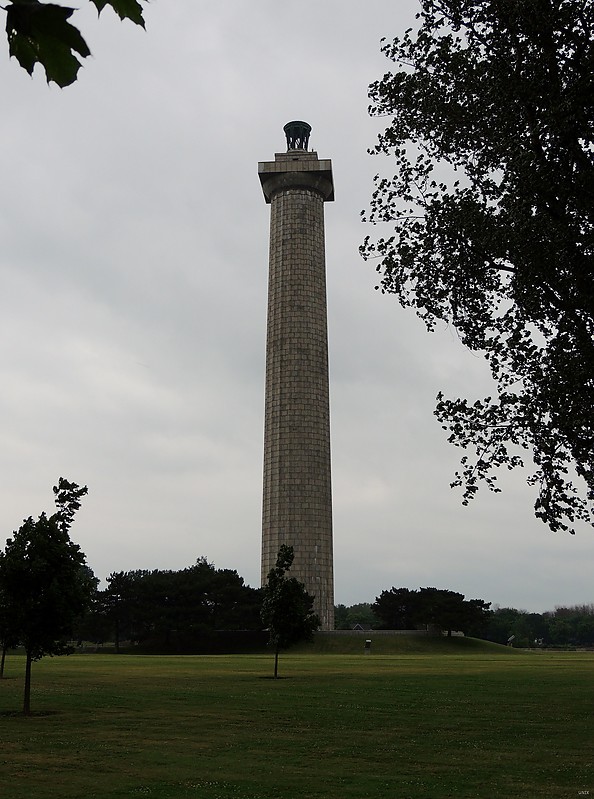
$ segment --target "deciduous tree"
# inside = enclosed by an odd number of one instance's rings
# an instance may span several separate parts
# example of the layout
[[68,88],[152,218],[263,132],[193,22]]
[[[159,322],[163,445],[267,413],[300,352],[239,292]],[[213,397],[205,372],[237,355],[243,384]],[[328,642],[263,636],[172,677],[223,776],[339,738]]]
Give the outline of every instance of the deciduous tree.
[[286,575],[294,560],[294,548],[283,544],[279,550],[275,568],[270,571],[267,577],[267,582],[263,589],[263,598],[261,616],[262,621],[269,633],[269,643],[274,649],[275,656],[274,665],[274,678],[278,678],[278,660],[280,651],[301,641],[311,639],[313,632],[320,627],[320,620],[313,610],[314,598],[309,595],[304,585],[295,578]]
[[527,451],[535,466],[527,481],[536,488],[535,514],[553,530],[573,531],[576,520],[593,523],[594,477],[594,130],[594,4],[589,0],[421,0],[418,30],[383,44],[383,51],[398,67],[370,86],[371,115],[391,118],[374,151],[394,156],[395,176],[378,177],[367,220],[390,225],[390,234],[365,240],[363,256],[376,259],[381,291],[395,294],[402,305],[414,309],[432,331],[440,321],[452,325],[467,348],[486,357],[494,380],[494,396],[476,399],[447,399],[439,394],[436,414],[453,444],[467,450],[453,485],[463,487],[465,504],[475,495],[481,482],[497,492],[496,469],[522,467]]
[[43,512],[36,521],[29,516],[7,542],[4,552],[0,553],[0,570],[5,614],[10,620],[9,635],[12,641],[18,639],[25,649],[26,660],[23,710],[25,714],[30,713],[31,664],[45,655],[60,655],[72,651],[68,644],[75,621],[85,611],[96,584],[79,546],[70,540],[69,531],[75,513],[88,490],[61,478],[54,490],[58,511],[49,517]]

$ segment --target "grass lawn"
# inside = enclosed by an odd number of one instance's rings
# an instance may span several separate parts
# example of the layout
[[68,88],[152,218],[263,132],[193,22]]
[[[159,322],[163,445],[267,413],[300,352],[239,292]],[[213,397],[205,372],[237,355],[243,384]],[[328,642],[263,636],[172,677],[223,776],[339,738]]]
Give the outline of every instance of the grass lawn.
[[6,799],[79,799],[133,797],[213,799],[422,799],[594,797],[594,653],[534,654],[456,646],[444,653],[386,655],[282,654],[279,681],[271,680],[272,655],[187,657],[84,655],[47,659],[33,665],[32,717],[19,716],[24,659],[13,655],[7,662],[7,678],[0,682],[0,786]]

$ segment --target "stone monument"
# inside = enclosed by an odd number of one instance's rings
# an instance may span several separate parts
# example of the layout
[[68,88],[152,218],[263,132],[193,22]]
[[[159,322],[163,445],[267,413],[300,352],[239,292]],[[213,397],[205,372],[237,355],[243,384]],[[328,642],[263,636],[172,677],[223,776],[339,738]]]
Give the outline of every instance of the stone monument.
[[266,367],[263,497],[262,582],[274,565],[281,544],[294,547],[294,562],[289,574],[300,580],[315,599],[315,610],[320,617],[322,630],[334,629],[333,553],[327,318],[324,222],[324,202],[334,200],[331,160],[319,160],[316,152],[307,150],[311,128],[306,122],[294,121],[284,126],[288,152],[275,154],[275,161],[258,163],[258,172],[266,202],[271,205]]

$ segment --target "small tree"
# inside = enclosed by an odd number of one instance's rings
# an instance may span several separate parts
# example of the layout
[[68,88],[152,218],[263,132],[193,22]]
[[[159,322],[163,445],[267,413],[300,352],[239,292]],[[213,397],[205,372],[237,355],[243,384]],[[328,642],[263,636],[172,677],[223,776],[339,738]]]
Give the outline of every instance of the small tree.
[[282,545],[279,550],[275,567],[269,573],[263,591],[264,595],[261,613],[262,621],[269,633],[269,643],[274,649],[275,654],[274,669],[274,678],[278,678],[278,658],[281,649],[285,649],[303,640],[310,640],[314,632],[320,625],[320,620],[313,610],[314,598],[308,594],[304,585],[295,578],[285,576],[294,561],[293,546]]
[[61,478],[54,490],[58,511],[48,518],[43,512],[35,522],[30,516],[7,542],[4,553],[0,553],[0,572],[2,579],[5,617],[10,619],[10,629],[6,632],[11,640],[18,639],[25,649],[26,659],[23,712],[30,714],[31,663],[47,655],[68,654],[71,650],[67,643],[71,636],[74,622],[84,612],[91,598],[96,582],[86,564],[85,556],[69,537],[69,529],[75,512],[80,506],[80,500],[88,490]]

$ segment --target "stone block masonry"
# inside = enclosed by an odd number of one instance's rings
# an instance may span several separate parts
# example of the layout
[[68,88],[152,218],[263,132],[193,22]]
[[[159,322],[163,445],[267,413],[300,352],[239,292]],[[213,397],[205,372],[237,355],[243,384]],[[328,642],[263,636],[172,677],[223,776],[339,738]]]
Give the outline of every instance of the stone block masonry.
[[293,149],[275,156],[275,161],[259,163],[259,174],[266,201],[271,204],[265,411],[262,548],[262,581],[274,565],[281,543],[293,546],[296,557],[290,574],[301,581],[315,598],[315,609],[320,617],[323,631],[334,628],[332,512],[328,357],[324,223],[324,202],[334,198],[331,161],[318,159],[315,152]]

